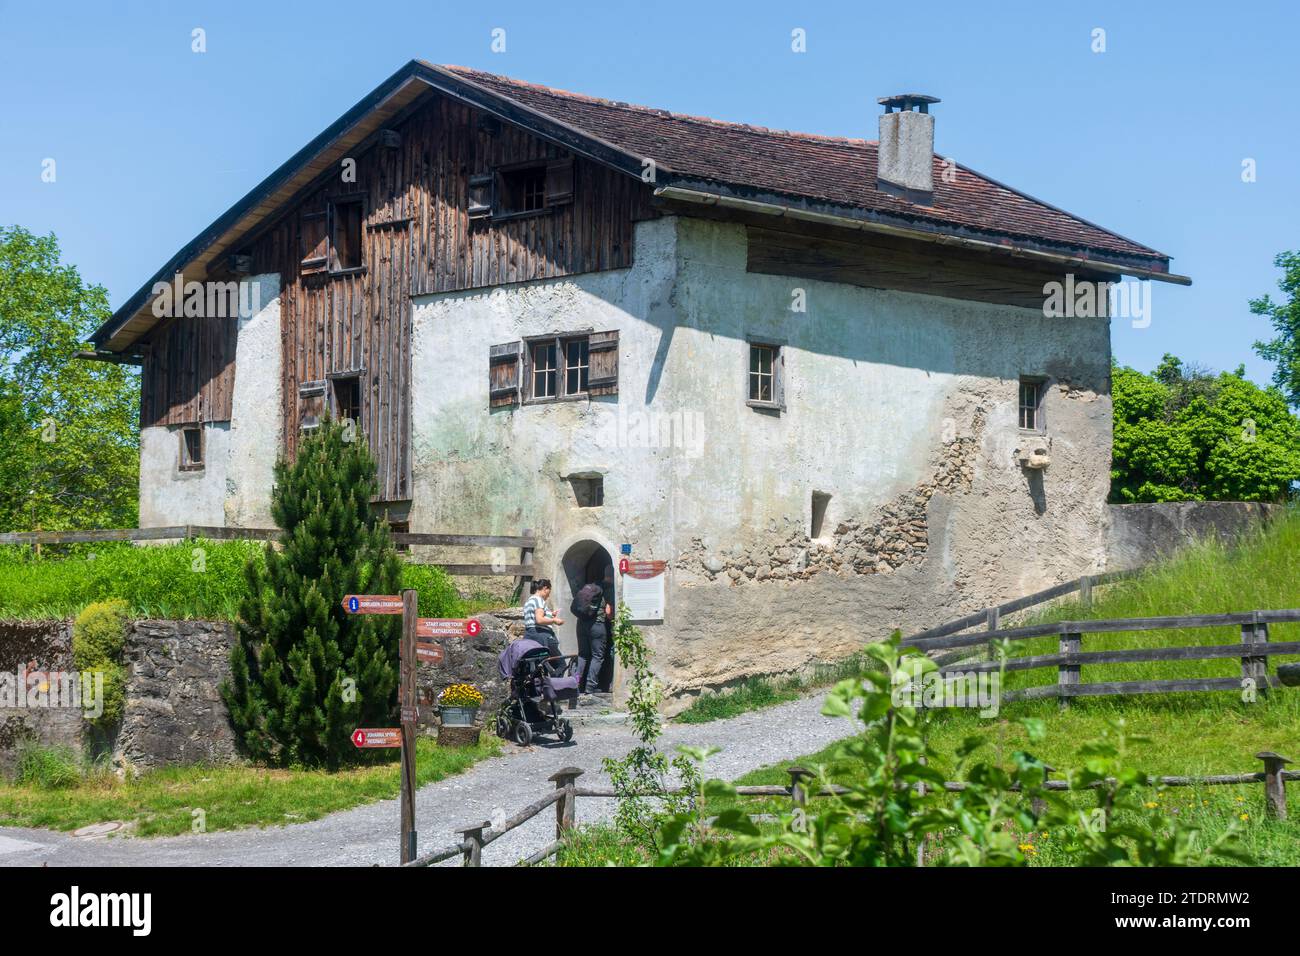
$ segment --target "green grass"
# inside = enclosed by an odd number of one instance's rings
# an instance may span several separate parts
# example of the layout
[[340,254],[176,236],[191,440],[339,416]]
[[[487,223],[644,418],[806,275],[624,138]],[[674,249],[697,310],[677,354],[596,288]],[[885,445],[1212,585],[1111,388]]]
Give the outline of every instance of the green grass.
[[[1083,742],[1099,737],[1115,717],[1124,717],[1129,733],[1150,738],[1150,743],[1134,745],[1130,765],[1154,775],[1185,776],[1256,772],[1263,768],[1253,754],[1269,749],[1300,761],[1300,693],[1283,687],[1249,704],[1230,692],[1075,699],[1065,712],[1053,700],[1006,703],[996,719],[983,719],[971,710],[949,709],[935,712],[930,736],[939,766],[951,780],[956,773],[951,757],[964,739],[975,734],[987,738],[976,757],[1008,764],[1013,751],[1026,748],[1061,771],[1081,764],[1076,751]],[[1199,543],[1138,578],[1096,590],[1090,609],[1071,599],[1022,614],[1016,624],[1069,620],[1213,613],[1300,607],[1300,517],[1294,513],[1230,549],[1214,541]],[[1300,865],[1300,817],[1283,823],[1265,819],[1261,784],[1222,787],[1149,789],[1146,823],[1158,827],[1163,817],[1191,818],[1209,843],[1235,820],[1244,827],[1244,847],[1260,865]],[[1151,662],[1083,667],[1083,682],[1241,675],[1238,659],[1203,662]],[[1083,650],[1240,642],[1238,627],[1083,635]],[[644,855],[625,844],[613,828],[599,825],[576,833],[556,859],[558,865],[598,865],[606,860],[624,865],[645,861]],[[834,781],[849,783],[860,768],[844,756],[842,742],[798,759],[757,770],[735,781],[742,785],[787,785],[789,766],[824,767]],[[771,685],[702,698],[695,704],[712,719],[779,702],[780,687]],[[1035,865],[1071,865],[1067,834],[1026,834]],[[1055,682],[1055,668],[1007,675],[1006,689]],[[1016,718],[1041,717],[1047,726],[1046,740],[1031,746]],[[751,813],[774,813],[786,808],[787,801],[748,798],[742,802]],[[1013,654],[1054,653],[1057,639],[1018,642]],[[1300,640],[1300,624],[1272,625],[1271,640]],[[1092,807],[1092,794],[1069,795],[1081,807]],[[728,803],[712,801],[705,814],[720,812]],[[1300,803],[1300,787],[1288,785],[1294,803]],[[1270,658],[1270,669],[1295,657]]]
[[[244,541],[213,542],[200,540],[179,544],[142,547],[124,543],[71,547],[65,555],[37,557],[30,548],[0,547],[0,619],[62,619],[76,616],[88,603],[117,598],[127,601],[131,617],[167,619],[235,619],[246,590],[244,567],[248,559],[262,560],[263,545]],[[421,615],[459,617],[468,612],[444,570],[432,565],[404,564],[403,585],[419,591]]]
[[[193,766],[152,770],[122,781],[102,767],[84,768],[73,783],[61,769],[50,775],[48,766],[29,774],[25,783],[0,782],[0,825],[73,830],[94,823],[121,821],[133,824],[133,832],[141,837],[191,833],[195,808],[204,810],[207,831],[301,823],[363,804],[397,796],[400,788],[400,766],[395,760],[381,764],[339,771],[264,768],[248,766]],[[480,744],[464,749],[443,748],[424,738],[417,741],[417,785],[424,785],[458,773],[499,752],[500,740],[486,734]],[[52,765],[62,763],[58,758],[41,758]]]

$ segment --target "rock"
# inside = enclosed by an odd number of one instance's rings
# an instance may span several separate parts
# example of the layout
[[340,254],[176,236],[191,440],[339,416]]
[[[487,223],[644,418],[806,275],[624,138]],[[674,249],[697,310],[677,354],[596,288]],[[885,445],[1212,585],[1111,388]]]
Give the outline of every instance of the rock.
[[704,560],[703,565],[709,572],[716,574],[722,571],[726,566],[722,559],[715,555],[711,555]]

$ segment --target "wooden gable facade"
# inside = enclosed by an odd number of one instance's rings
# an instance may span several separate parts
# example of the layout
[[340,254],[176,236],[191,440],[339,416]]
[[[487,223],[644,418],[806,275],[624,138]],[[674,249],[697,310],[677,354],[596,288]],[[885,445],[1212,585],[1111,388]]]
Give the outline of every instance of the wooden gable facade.
[[[378,466],[380,500],[401,502],[411,495],[410,409],[412,296],[467,290],[632,266],[634,222],[651,216],[651,187],[620,171],[568,153],[545,140],[440,93],[430,92],[355,154],[302,191],[262,228],[229,246],[232,253],[251,256],[251,275],[279,273],[283,414],[287,453],[294,454],[302,427],[337,405],[335,381],[344,378],[358,381],[360,422]],[[235,321],[179,319],[153,335],[142,366],[142,426],[228,420],[235,381]],[[510,174],[543,169],[542,196],[530,195],[521,209]],[[481,374],[470,370],[447,368],[446,375]]]

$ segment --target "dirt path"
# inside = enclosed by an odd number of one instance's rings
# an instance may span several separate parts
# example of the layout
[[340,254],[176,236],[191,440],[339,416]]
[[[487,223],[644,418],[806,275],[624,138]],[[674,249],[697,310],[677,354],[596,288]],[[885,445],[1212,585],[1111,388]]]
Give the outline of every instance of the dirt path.
[[[0,828],[0,866],[87,866],[390,865],[397,861],[398,800],[391,799],[336,813],[317,821],[289,826],[159,838],[78,838],[66,833],[37,829]],[[635,739],[625,727],[584,727],[569,745],[523,748],[507,743],[505,755],[476,765],[465,773],[424,787],[417,793],[416,814],[420,848],[426,851],[453,843],[455,827],[508,816],[540,797],[553,786],[546,778],[566,765],[585,769],[582,784],[608,785],[599,768],[604,757],[625,755]],[[849,720],[820,716],[822,694],[772,708],[702,725],[670,725],[660,742],[667,749],[679,744],[722,746],[706,767],[709,776],[731,779],[764,765],[809,754],[854,731]],[[485,865],[508,865],[549,843],[554,833],[554,814],[547,811],[490,845],[484,851]],[[609,818],[612,800],[580,799],[578,806],[579,824]]]

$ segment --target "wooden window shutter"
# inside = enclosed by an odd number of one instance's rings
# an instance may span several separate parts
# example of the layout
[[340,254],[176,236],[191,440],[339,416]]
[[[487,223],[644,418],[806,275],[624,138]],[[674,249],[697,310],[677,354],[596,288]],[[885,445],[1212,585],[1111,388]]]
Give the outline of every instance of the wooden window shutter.
[[300,223],[300,234],[302,255],[301,268],[302,273],[312,273],[324,270],[328,264],[329,217],[327,208],[321,212],[302,213]]
[[318,427],[326,411],[327,385],[325,381],[302,382],[299,386],[299,430],[308,430]]
[[493,212],[495,197],[495,184],[496,176],[492,173],[471,175],[469,179],[468,213],[470,221],[490,218]]
[[573,202],[574,188],[574,164],[572,158],[549,163],[546,170],[545,191],[545,205],[550,206],[566,204]]
[[522,342],[516,341],[490,347],[489,370],[489,407],[506,406],[520,404],[520,370],[522,351]]
[[590,333],[588,348],[589,363],[588,392],[593,396],[618,394],[618,351],[619,331],[613,330]]

